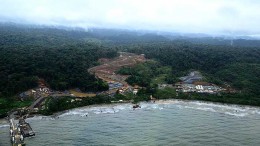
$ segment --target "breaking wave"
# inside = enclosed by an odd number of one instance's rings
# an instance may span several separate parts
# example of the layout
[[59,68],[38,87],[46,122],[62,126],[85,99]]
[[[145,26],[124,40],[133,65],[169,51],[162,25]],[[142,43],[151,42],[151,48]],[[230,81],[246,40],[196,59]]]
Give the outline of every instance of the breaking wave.
[[85,107],[77,109],[70,110],[65,113],[59,115],[58,117],[71,116],[75,115],[83,117],[88,115],[91,114],[114,114],[116,113],[124,110],[128,110],[132,109],[132,105],[130,104],[123,104],[119,105],[112,105],[98,106],[92,107],[94,106],[90,107],[92,106],[88,107]]
[[[260,115],[260,108],[256,107],[247,106],[233,105],[224,104],[207,102],[196,101],[174,100],[159,100],[154,103],[150,102],[141,102],[140,104],[141,108],[137,110],[144,110],[148,111],[159,110],[176,108],[181,109],[187,109],[198,110],[208,112],[224,114],[226,115],[238,117],[243,117],[253,115]],[[56,118],[68,116],[76,116],[83,117],[87,116],[91,114],[115,114],[122,111],[132,111],[133,109],[132,107],[133,105],[129,103],[125,104],[121,104],[103,105],[90,106],[69,110],[64,113],[57,114],[53,116],[36,116],[28,119],[33,120],[55,120]]]
[[31,121],[45,120],[55,120],[56,118],[56,116],[55,115],[51,116],[46,116],[36,115],[32,117],[26,119],[26,121],[30,122]]
[[0,129],[1,128],[9,127],[9,125],[7,124],[3,125],[0,125]]
[[241,117],[243,117],[253,115],[260,115],[260,108],[256,107],[247,106],[237,105],[232,105],[216,103],[207,102],[195,101],[180,101],[180,100],[176,102],[178,108],[182,109],[182,108],[199,110],[211,112],[220,113],[232,116]]
[[225,112],[225,114],[238,117],[243,117],[248,115],[248,113],[237,113]]
[[195,101],[175,100],[161,100],[156,102],[155,104],[147,103],[146,104],[148,105],[142,107],[149,109],[153,108],[156,109],[171,108],[176,107],[180,109],[187,109],[198,110],[208,112],[218,113],[232,116],[241,117],[249,116],[254,115],[260,115],[260,108],[258,107],[247,106],[239,105],[234,105],[215,103],[209,102]]

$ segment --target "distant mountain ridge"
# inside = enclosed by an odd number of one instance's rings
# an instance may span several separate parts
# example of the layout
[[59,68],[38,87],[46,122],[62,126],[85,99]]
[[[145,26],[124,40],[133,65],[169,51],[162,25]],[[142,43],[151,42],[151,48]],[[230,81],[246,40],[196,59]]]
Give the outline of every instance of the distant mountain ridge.
[[177,41],[175,40],[181,41],[185,41],[197,44],[223,45],[227,46],[250,47],[260,47],[260,39],[256,37],[246,36],[217,35],[212,35],[200,33],[189,33],[167,32],[154,31],[138,30],[118,29],[96,28],[90,28],[86,29],[78,27],[57,26],[35,25],[31,25],[12,23],[2,22],[0,25],[0,32],[2,33],[7,30],[10,31],[20,31],[21,33],[25,33],[33,30],[37,32],[46,33],[52,33],[52,31],[55,31],[56,35],[60,33],[61,34],[73,39],[81,39],[92,38],[100,40],[107,43],[108,42],[112,44],[129,44],[143,42],[160,42]]

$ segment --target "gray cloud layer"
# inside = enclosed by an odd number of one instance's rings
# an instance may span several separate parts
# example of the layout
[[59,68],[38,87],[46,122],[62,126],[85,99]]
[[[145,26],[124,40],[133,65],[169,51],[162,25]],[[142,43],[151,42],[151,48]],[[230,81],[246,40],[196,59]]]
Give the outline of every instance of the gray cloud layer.
[[256,35],[260,34],[260,0],[0,0],[0,17],[2,21],[11,21],[38,24],[75,26],[84,27],[96,27],[117,28],[140,29],[171,31],[199,33],[236,33],[252,35]]

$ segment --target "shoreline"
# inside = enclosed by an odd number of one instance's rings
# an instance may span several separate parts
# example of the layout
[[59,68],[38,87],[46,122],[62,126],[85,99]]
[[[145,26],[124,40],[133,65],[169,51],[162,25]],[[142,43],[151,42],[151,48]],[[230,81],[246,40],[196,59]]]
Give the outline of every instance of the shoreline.
[[[155,104],[162,104],[164,103],[175,104],[174,102],[179,101],[187,103],[203,103],[209,105],[214,105],[227,106],[236,107],[247,108],[245,107],[252,108],[260,108],[259,106],[246,105],[234,104],[228,103],[214,102],[208,101],[196,100],[178,99],[172,98],[170,99],[159,99],[155,100]],[[110,105],[113,106],[119,105],[130,104],[135,105],[130,102],[126,102],[122,103],[118,103],[102,104],[97,104],[85,106],[73,108],[62,111],[56,112],[50,115],[37,114],[33,114],[28,117],[28,118],[32,118],[36,116],[45,116],[55,118],[61,115],[77,109],[84,109],[88,108],[89,109],[91,108],[106,107]],[[142,101],[138,103],[140,104],[141,103],[152,103],[154,102],[148,101]],[[2,118],[1,120],[0,118],[0,122],[2,121],[6,121],[8,124],[8,120],[6,118]],[[170,101],[174,101],[172,102],[168,102]]]
[[[168,99],[156,99],[155,101],[155,104],[160,104],[167,103],[167,101],[175,101],[179,102],[178,101],[190,103],[196,103],[194,102],[200,103],[204,103],[209,105],[211,104],[225,106],[230,106],[243,107],[256,108],[260,108],[259,106],[248,105],[236,104],[229,103],[215,102],[209,101],[197,100],[179,99],[174,98],[170,98]],[[120,105],[129,104],[134,105],[133,103],[129,102],[122,102],[124,103],[119,103],[101,104],[96,104],[85,106],[73,108],[62,111],[56,112],[50,115],[47,115],[48,116],[53,117],[53,116],[55,117],[63,114],[76,109],[81,109],[97,107],[103,107],[111,105]],[[144,103],[154,103],[154,102],[148,101],[142,101],[137,104]],[[35,114],[32,116],[47,116],[45,115],[39,114]],[[174,102],[172,103],[169,104],[175,104]]]
[[[148,102],[141,102],[142,109],[134,110],[130,109],[131,104],[127,103],[111,104],[99,104],[72,109],[54,114],[61,114],[59,118],[55,118],[52,116],[36,116],[27,120],[35,128],[38,139],[45,138],[45,134],[53,136],[52,134],[56,135],[57,131],[59,133],[56,128],[61,129],[65,127],[70,127],[63,132],[70,131],[74,128],[73,124],[76,124],[80,127],[86,128],[87,127],[91,127],[92,130],[96,130],[95,126],[99,127],[101,128],[97,130],[102,130],[102,126],[97,123],[106,123],[103,121],[109,121],[107,126],[111,128],[115,128],[110,123],[114,123],[115,126],[122,125],[118,127],[124,128],[125,120],[131,124],[135,124],[137,123],[130,120],[135,120],[142,119],[142,123],[146,126],[146,122],[151,123],[156,121],[162,124],[162,127],[166,122],[170,127],[178,122],[168,123],[169,121],[177,119],[181,124],[184,120],[178,117],[185,117],[185,124],[193,125],[194,122],[188,120],[194,118],[196,119],[202,115],[204,118],[200,118],[200,121],[197,126],[201,126],[200,122],[202,121],[206,122],[203,124],[207,125],[209,121],[205,121],[205,118],[207,118],[214,124],[218,123],[221,124],[219,131],[220,130],[227,125],[221,121],[215,119],[215,117],[219,117],[227,121],[237,121],[252,120],[256,121],[256,127],[257,125],[257,121],[260,117],[260,108],[255,109],[247,106],[243,107],[237,106],[226,106],[222,104],[216,104],[209,102],[193,101],[169,99],[170,100],[157,100],[155,104]],[[45,129],[46,123],[52,124],[53,132]],[[27,143],[35,143],[28,139]],[[150,120],[143,120],[148,117],[151,117]],[[89,130],[84,129],[84,133],[87,133]],[[9,127],[3,127],[2,130],[3,131]],[[230,127],[236,131],[233,127],[233,122]],[[241,123],[237,125],[243,125],[246,127],[248,126]],[[104,112],[100,114],[100,108]],[[135,127],[137,125],[133,125],[129,128]],[[113,113],[113,107],[116,110]],[[254,115],[253,111],[257,111]],[[208,130],[212,133],[211,129]],[[211,121],[213,117],[214,121]],[[149,131],[149,125],[148,128],[146,127]],[[66,137],[61,139],[66,139]],[[91,135],[92,133],[87,134]],[[52,138],[47,139],[51,140]],[[65,112],[65,114],[61,113]]]
[[[239,102],[235,101],[241,99],[241,98],[235,96],[233,97],[226,97],[222,96],[220,97],[213,95],[214,96],[210,95],[204,96],[186,96],[166,98],[156,99],[154,100],[157,101],[174,100],[178,100],[186,102],[192,101],[190,102],[197,102],[208,103],[231,106],[233,105],[236,106],[243,106],[259,108],[258,104],[254,104],[258,102],[256,102],[253,104],[246,104],[248,103],[252,103],[253,100],[250,101],[250,99],[247,103],[243,103],[239,104]],[[60,114],[61,113],[66,113],[67,111],[79,108],[85,107],[98,106],[116,104],[121,104],[130,103],[134,105],[139,103],[142,102],[147,102],[149,101],[145,98],[141,98],[139,99],[138,99],[137,103],[133,103],[133,100],[116,101],[112,101],[110,98],[109,102],[99,103],[87,105],[84,105],[82,104],[77,107],[69,108],[67,109],[54,112],[51,111],[47,114],[42,113],[39,111],[38,113],[30,114],[29,118],[30,117],[33,117],[37,115],[42,116],[55,116]],[[0,120],[9,120],[5,119],[8,117],[3,117],[5,118],[0,118]],[[146,94],[142,94],[141,96],[146,96]]]
[[[141,107],[140,109],[136,109],[137,111],[140,110],[160,110],[167,109],[169,104],[170,108],[172,106],[176,107],[180,110],[191,110],[189,109],[195,110],[206,111],[204,112],[215,113],[224,114],[230,116],[234,116],[238,118],[241,117],[255,115],[257,116],[260,115],[260,107],[243,105],[229,104],[216,103],[212,102],[208,102],[193,100],[168,99],[161,99],[163,100],[158,100],[154,103],[152,102],[148,102],[144,101],[139,103]],[[47,116],[41,115],[35,115],[33,118],[35,117],[36,119],[41,118],[45,119],[46,118],[58,119],[63,117],[70,116],[88,117],[90,115],[95,114],[115,114],[121,111],[135,111],[132,107],[131,103],[119,103],[115,104],[99,104],[88,106],[86,106],[75,108],[60,112],[57,112],[52,115]]]

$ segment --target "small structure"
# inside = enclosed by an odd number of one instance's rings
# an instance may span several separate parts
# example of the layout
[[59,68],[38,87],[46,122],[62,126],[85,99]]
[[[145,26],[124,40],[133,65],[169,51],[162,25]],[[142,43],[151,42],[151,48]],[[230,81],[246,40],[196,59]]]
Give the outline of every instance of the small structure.
[[135,85],[133,90],[133,94],[136,95],[138,92],[140,88],[138,85]]
[[80,98],[74,98],[76,99],[71,99],[71,103],[75,102],[76,101],[82,101],[82,99]]
[[138,93],[138,89],[134,89],[133,92],[134,96],[135,95]]
[[133,109],[140,108],[141,108],[141,106],[137,104],[135,105],[133,105]]
[[50,89],[46,87],[38,89],[41,91],[39,92],[49,93],[50,91]]
[[156,98],[154,98],[151,94],[150,96],[150,100],[156,100]]
[[182,91],[183,87],[182,88],[182,83],[181,82],[177,82],[175,85],[175,88],[177,92]]
[[183,84],[182,87],[182,92],[196,92],[196,88],[195,85],[191,84]]
[[23,136],[24,137],[28,137],[35,136],[35,134],[31,127],[29,123],[25,122],[26,121],[22,118],[19,119],[19,124],[18,128],[20,128],[21,132],[21,133]]
[[195,86],[196,90],[203,90],[204,89],[202,85],[197,85]]
[[125,91],[123,89],[119,89],[118,92],[119,93],[121,94]]
[[158,84],[158,89],[163,89],[167,87],[168,88],[173,88],[173,85],[171,84]]
[[216,85],[210,83],[204,82],[196,82],[192,84],[190,84],[176,83],[175,86],[177,92],[191,92],[204,93],[208,93],[213,94],[225,90],[220,87],[219,87]]
[[31,92],[32,95],[36,95],[36,91],[32,89]]

